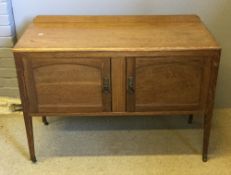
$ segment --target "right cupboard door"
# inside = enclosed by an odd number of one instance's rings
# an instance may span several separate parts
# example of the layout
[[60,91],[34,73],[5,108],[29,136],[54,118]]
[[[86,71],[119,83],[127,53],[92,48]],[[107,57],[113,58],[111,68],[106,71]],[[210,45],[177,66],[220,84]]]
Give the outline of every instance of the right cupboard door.
[[203,110],[206,103],[207,91],[209,84],[210,64],[210,60],[208,57],[180,56],[174,57],[151,57],[127,58],[127,112],[140,112],[169,111],[173,110],[176,111],[186,111]]

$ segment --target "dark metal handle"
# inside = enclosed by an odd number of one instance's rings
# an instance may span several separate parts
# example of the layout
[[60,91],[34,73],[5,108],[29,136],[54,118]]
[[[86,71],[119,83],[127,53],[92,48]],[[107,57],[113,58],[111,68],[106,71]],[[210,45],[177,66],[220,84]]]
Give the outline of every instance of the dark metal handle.
[[134,86],[134,78],[132,77],[128,77],[128,91],[130,94],[134,94],[135,91]]
[[108,94],[110,93],[110,79],[106,77],[106,78],[103,79],[103,93]]

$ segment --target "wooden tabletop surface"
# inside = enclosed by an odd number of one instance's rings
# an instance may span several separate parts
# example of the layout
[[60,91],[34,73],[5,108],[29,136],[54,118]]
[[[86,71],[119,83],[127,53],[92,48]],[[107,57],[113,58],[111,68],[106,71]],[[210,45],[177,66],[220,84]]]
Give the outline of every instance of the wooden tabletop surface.
[[196,15],[176,15],[174,16],[39,16],[35,18],[32,24],[30,24],[14,48],[14,52],[38,52],[61,51],[158,51],[167,50],[171,51],[182,50],[202,50],[221,49],[207,29]]

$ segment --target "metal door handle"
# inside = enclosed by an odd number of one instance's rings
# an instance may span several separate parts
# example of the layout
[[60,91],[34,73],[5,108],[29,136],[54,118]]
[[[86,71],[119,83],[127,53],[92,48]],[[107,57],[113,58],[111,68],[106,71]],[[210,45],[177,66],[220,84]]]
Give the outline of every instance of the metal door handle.
[[130,94],[134,94],[135,90],[134,85],[134,78],[132,77],[128,77],[128,91]]
[[105,94],[109,94],[110,92],[110,80],[107,76],[106,78],[103,78],[103,93]]

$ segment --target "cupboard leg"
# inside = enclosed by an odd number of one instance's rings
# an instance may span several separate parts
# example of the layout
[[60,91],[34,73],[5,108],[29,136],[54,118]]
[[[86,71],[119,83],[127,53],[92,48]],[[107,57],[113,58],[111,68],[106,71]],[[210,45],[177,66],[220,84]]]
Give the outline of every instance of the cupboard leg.
[[188,124],[192,124],[193,119],[193,115],[191,115],[193,114],[189,115],[188,120]]
[[28,144],[29,148],[30,156],[31,161],[35,163],[36,161],[35,151],[34,146],[33,129],[32,118],[32,116],[27,115],[29,114],[24,113],[24,120],[26,129]]
[[43,121],[44,125],[48,125],[49,124],[47,120],[46,116],[42,116],[42,123]]
[[206,111],[204,117],[204,126],[203,145],[203,149],[202,158],[203,162],[207,162],[208,158],[208,154],[209,140],[210,136],[212,119],[213,113],[214,102],[215,90],[217,79],[218,71],[220,56],[220,51],[218,54],[213,57],[211,67],[212,65],[211,69],[212,73],[211,74],[210,87],[208,95],[208,102]]
[[204,127],[203,142],[203,149],[202,158],[203,162],[207,162],[208,158],[208,153],[209,141],[211,128],[212,114],[213,113],[209,114],[208,114],[204,116]]

